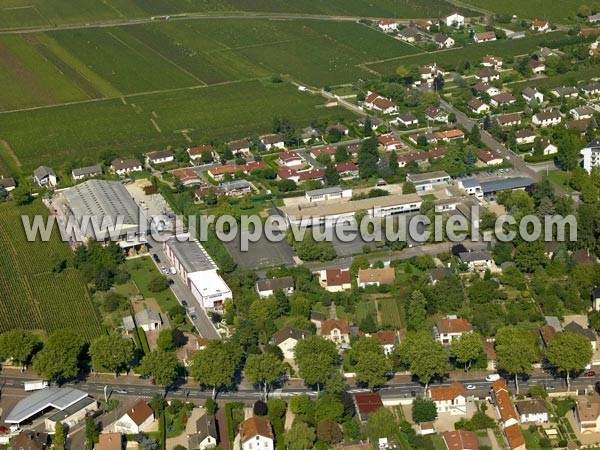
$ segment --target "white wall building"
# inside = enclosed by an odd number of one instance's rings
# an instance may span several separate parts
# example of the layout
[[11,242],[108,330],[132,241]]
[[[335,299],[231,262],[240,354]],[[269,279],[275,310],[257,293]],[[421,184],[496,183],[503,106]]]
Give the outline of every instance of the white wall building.
[[446,25],[448,26],[457,27],[457,28],[462,27],[465,25],[465,17],[459,14],[455,13],[451,15],[450,15],[445,18]]
[[581,154],[583,157],[583,166],[586,171],[590,173],[593,167],[600,165],[600,137],[590,142],[586,147],[581,150]]

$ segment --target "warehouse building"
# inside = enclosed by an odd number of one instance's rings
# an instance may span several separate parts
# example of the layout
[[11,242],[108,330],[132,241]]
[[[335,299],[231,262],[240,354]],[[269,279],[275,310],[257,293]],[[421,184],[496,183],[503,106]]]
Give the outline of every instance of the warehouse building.
[[232,299],[232,291],[219,274],[217,266],[202,246],[197,240],[189,238],[189,235],[177,235],[167,240],[164,244],[165,252],[181,278],[188,286],[202,307],[208,309],[221,308],[226,299]]

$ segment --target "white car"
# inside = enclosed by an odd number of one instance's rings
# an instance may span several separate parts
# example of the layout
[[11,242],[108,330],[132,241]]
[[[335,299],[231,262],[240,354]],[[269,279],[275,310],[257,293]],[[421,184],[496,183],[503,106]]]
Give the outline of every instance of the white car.
[[470,384],[466,386],[466,390],[475,390],[477,389],[475,385],[472,385]]
[[486,377],[486,381],[491,382],[496,381],[500,379],[500,375],[498,374],[491,374]]

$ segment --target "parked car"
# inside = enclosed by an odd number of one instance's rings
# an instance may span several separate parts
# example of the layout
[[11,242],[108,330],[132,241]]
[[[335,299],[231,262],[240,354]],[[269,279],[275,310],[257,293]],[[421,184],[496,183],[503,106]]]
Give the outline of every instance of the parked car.
[[115,392],[119,394],[127,394],[128,392],[127,390],[123,389],[116,389]]
[[182,306],[187,307],[188,305],[187,301],[183,300],[181,302]]
[[156,254],[154,254],[152,255],[154,260],[156,263],[160,263],[160,259],[158,255]]
[[591,371],[587,371],[582,375],[585,377],[595,377],[596,375],[595,371],[593,371],[589,370]]
[[466,390],[475,390],[477,389],[475,385],[472,385],[470,384],[466,386]]
[[491,374],[486,377],[486,381],[491,382],[499,380],[501,378],[499,374]]

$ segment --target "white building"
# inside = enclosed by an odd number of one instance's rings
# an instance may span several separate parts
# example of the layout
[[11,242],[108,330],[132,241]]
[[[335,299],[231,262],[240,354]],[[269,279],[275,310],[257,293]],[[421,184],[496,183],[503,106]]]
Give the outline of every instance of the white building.
[[162,164],[174,161],[174,157],[173,152],[167,150],[158,151],[152,152],[146,154],[146,162],[154,164]]
[[294,360],[294,350],[297,343],[312,334],[310,331],[288,327],[284,327],[272,335],[271,342],[282,350],[284,359],[290,360]]
[[287,296],[291,295],[294,291],[294,279],[290,276],[286,276],[286,277],[261,280],[256,283],[256,289],[258,293],[260,298],[265,298],[269,296],[273,295],[276,290],[282,290],[285,295]]
[[379,22],[378,25],[381,30],[385,32],[397,31],[399,25],[397,21],[392,19],[384,19]]
[[469,269],[473,270],[478,269],[486,269],[491,267],[492,259],[491,254],[487,251],[475,251],[471,252],[464,252],[459,254],[460,262],[468,265]]
[[152,310],[145,309],[140,311],[133,316],[127,316],[122,318],[122,324],[124,331],[129,332],[133,331],[137,327],[141,327],[145,331],[150,331],[162,329],[162,319],[159,313]]
[[276,134],[271,134],[269,135],[265,135],[260,137],[260,145],[261,149],[268,151],[274,148],[285,150],[285,143],[282,137]]
[[562,122],[562,117],[559,111],[553,110],[548,111],[543,111],[536,114],[532,117],[532,123],[538,126],[542,127],[553,126],[557,125]]
[[586,171],[590,173],[593,167],[600,165],[600,137],[590,142],[586,147],[581,150],[581,154],[583,157],[583,166]]
[[458,28],[463,27],[464,27],[465,23],[465,17],[457,13],[453,13],[455,14],[450,15],[445,18],[446,25],[449,26]]
[[195,297],[203,308],[221,308],[226,299],[232,299],[232,291],[218,273],[218,267],[202,246],[196,239],[192,239],[187,233],[169,238],[164,244],[165,253],[172,263],[181,279],[187,284]]
[[452,415],[463,415],[467,413],[467,394],[463,385],[458,382],[453,382],[450,386],[432,387],[430,390],[429,394],[436,407],[438,413],[449,413]]
[[546,406],[544,401],[538,399],[536,400],[520,401],[515,404],[517,411],[519,414],[521,423],[548,423],[548,410]]
[[543,103],[544,99],[544,95],[535,88],[527,87],[522,92],[522,96],[527,102],[531,102],[534,98],[539,104]]
[[116,174],[120,175],[124,175],[128,174],[132,172],[141,171],[142,169],[142,165],[140,161],[136,159],[128,159],[118,158],[113,160],[111,164],[111,168]]
[[57,185],[57,177],[53,169],[46,166],[39,166],[34,172],[33,176],[35,181],[38,186],[42,187],[46,186],[53,187]]
[[91,166],[73,169],[71,175],[73,181],[78,181],[84,179],[88,177],[92,177],[102,175],[102,167],[99,165]]
[[274,438],[270,422],[266,419],[261,417],[252,417],[242,422],[239,427],[239,432],[242,450],[274,450]]
[[332,200],[352,197],[352,188],[348,187],[343,188],[341,187],[329,187],[331,188],[326,188],[306,191],[305,195],[306,199],[310,202],[315,202],[328,200]]
[[126,434],[136,434],[144,431],[148,431],[154,420],[154,412],[146,402],[145,400],[141,399],[115,423],[113,431]]
[[471,332],[472,328],[471,324],[465,319],[459,318],[456,316],[451,315],[441,321],[439,325],[434,328],[434,335],[436,339],[444,345],[450,344],[453,340]]

